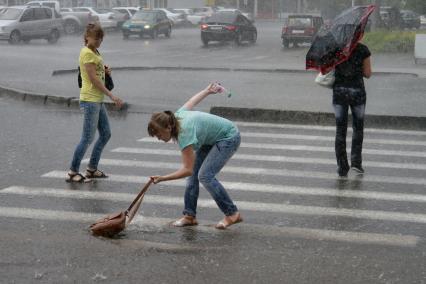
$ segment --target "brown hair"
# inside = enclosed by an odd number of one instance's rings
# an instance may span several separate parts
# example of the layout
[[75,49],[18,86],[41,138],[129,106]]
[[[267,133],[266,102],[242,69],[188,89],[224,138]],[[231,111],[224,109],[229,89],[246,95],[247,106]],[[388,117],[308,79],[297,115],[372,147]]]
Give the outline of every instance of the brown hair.
[[84,35],[84,42],[86,46],[88,42],[87,39],[87,37],[91,36],[95,38],[103,38],[104,36],[104,32],[101,26],[97,23],[89,23],[86,27]]
[[160,129],[162,129],[166,128],[170,126],[171,130],[171,136],[173,140],[177,141],[180,129],[180,126],[179,121],[171,111],[166,111],[162,112],[159,112],[152,114],[150,122],[149,122],[147,130],[148,130],[148,134],[152,137],[156,135]]

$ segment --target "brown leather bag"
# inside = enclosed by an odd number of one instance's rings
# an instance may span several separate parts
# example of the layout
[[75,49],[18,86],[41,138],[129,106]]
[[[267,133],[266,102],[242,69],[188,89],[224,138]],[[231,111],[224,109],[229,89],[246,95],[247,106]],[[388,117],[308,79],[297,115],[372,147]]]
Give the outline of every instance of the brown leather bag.
[[97,221],[93,224],[90,227],[93,235],[98,236],[111,237],[121,232],[131,221],[137,212],[140,206],[144,196],[152,182],[151,178],[146,184],[138,195],[133,201],[127,210],[123,212],[117,212]]

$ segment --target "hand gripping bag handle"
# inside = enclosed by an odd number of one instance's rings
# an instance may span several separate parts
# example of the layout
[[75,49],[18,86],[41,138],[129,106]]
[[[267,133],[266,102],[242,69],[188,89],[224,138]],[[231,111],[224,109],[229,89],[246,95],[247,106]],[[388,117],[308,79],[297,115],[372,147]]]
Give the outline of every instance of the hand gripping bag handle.
[[134,217],[138,210],[140,206],[142,201],[145,194],[148,190],[153,181],[151,178],[145,185],[138,195],[133,201],[131,205],[129,207],[125,212],[125,214],[127,217],[128,218],[126,224],[129,224]]

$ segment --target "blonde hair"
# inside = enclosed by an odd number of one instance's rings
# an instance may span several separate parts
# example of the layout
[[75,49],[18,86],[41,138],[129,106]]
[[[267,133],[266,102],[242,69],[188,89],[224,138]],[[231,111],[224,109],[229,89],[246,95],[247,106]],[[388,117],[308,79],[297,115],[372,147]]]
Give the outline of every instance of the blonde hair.
[[88,42],[87,37],[102,38],[104,37],[104,32],[101,26],[97,23],[89,23],[86,27],[84,35],[84,42],[86,46]]
[[162,112],[159,112],[152,114],[151,119],[149,123],[147,128],[148,134],[152,137],[156,136],[156,135],[160,129],[164,129],[169,127],[170,125],[171,131],[171,136],[173,140],[177,141],[180,129],[180,125],[179,121],[171,111],[166,111]]

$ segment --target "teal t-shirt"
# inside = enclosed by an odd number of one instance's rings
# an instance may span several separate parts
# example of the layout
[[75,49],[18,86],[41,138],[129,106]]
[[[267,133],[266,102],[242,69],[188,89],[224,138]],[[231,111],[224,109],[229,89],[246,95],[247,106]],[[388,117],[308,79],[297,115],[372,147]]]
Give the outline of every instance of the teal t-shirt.
[[231,138],[238,132],[238,129],[233,122],[221,117],[207,113],[198,111],[190,111],[183,107],[176,111],[175,115],[179,121],[180,125],[180,130],[178,136],[178,143],[181,150],[190,145],[193,145],[194,150],[198,150],[203,145],[213,145],[219,141]]

